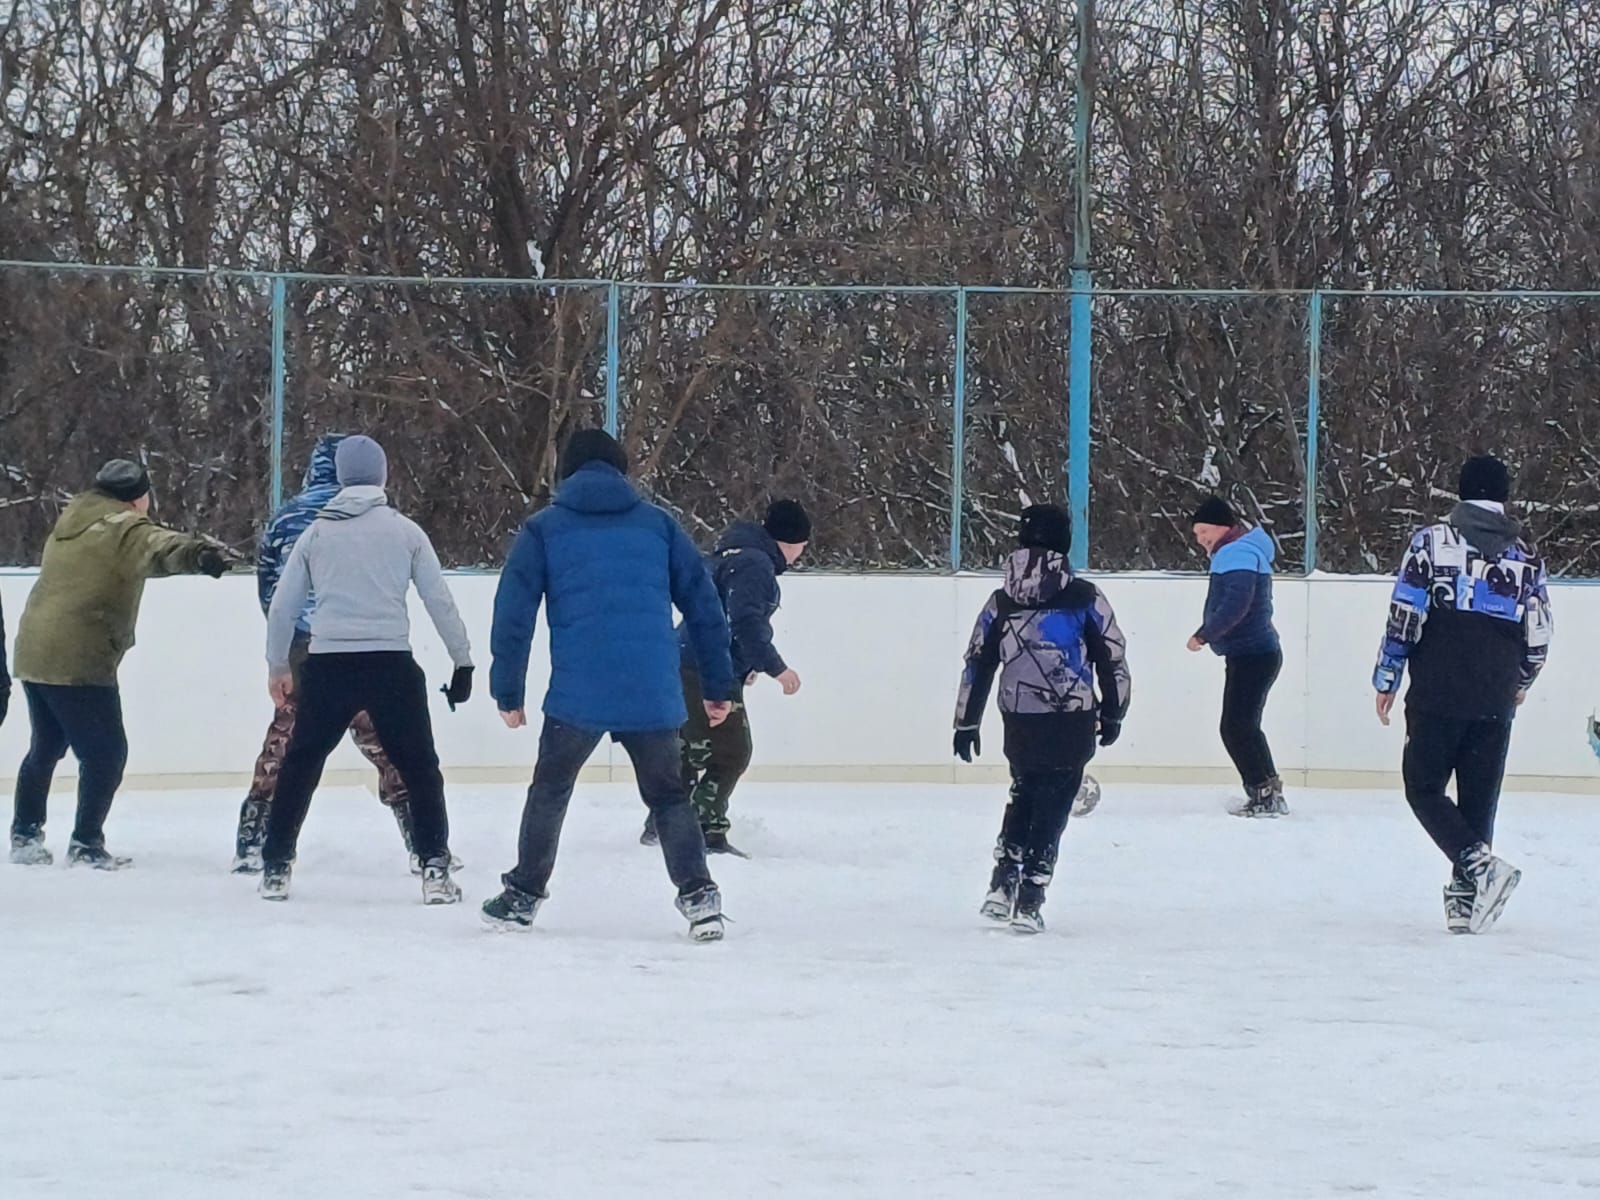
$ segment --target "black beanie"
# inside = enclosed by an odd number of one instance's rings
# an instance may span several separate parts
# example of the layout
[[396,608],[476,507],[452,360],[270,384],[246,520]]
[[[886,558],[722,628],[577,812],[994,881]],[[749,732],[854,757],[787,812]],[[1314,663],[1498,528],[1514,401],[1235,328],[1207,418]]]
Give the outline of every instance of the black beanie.
[[150,492],[150,477],[144,466],[136,462],[124,459],[114,459],[105,463],[94,478],[94,489],[107,497],[129,503],[136,501]]
[[1191,519],[1191,523],[1230,528],[1239,524],[1237,515],[1230,505],[1220,497],[1212,496],[1205,500],[1196,510]]
[[1510,496],[1510,474],[1504,463],[1492,456],[1479,456],[1467,460],[1462,466],[1459,479],[1459,496],[1462,501],[1476,500],[1506,503]]
[[628,462],[623,448],[610,434],[600,429],[585,429],[572,434],[561,455],[558,475],[564,481],[585,465],[597,462],[607,464],[626,476],[628,469]]
[[1071,522],[1069,514],[1057,505],[1034,505],[1025,509],[1020,516],[1018,539],[1020,547],[1026,549],[1032,548],[1043,549],[1065,555],[1070,553],[1071,537]]
[[770,504],[762,527],[778,543],[797,545],[809,542],[812,534],[812,523],[805,509],[797,500],[779,500]]

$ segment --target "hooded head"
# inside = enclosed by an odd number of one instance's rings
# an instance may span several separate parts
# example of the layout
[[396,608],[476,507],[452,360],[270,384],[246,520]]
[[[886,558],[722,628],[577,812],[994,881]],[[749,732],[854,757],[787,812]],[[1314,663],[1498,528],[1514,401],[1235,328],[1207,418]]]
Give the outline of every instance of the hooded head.
[[149,474],[142,464],[126,459],[114,459],[105,463],[96,474],[93,485],[94,490],[112,499],[131,504],[136,503],[148,495],[151,489]]
[[387,469],[386,456],[381,446],[372,438],[362,435],[352,435],[340,441],[335,452],[335,460],[338,483],[343,487],[370,486],[382,488],[386,485]]
[[303,484],[303,489],[338,486],[338,474],[336,462],[336,452],[338,447],[349,435],[335,433],[322,435],[314,446],[305,474]]
[[628,473],[628,461],[622,446],[608,433],[600,429],[584,429],[573,434],[562,451],[558,472],[559,479],[565,481],[583,467],[592,463],[602,463],[611,467],[624,476]]
[[1485,501],[1504,504],[1509,500],[1511,483],[1508,469],[1500,460],[1492,456],[1477,456],[1466,461],[1460,470],[1458,493],[1461,501]]
[[1018,542],[1020,549],[1041,549],[1064,555],[1070,554],[1072,532],[1070,516],[1064,509],[1055,505],[1035,505],[1027,508],[1022,512],[1019,523]]

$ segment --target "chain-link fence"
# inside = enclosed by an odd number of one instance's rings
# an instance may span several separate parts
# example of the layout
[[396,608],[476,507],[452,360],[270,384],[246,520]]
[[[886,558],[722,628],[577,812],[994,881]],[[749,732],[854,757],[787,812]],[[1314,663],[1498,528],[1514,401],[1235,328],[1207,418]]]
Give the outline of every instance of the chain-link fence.
[[[138,456],[153,470],[161,519],[247,548],[275,503],[295,491],[311,444],[323,431],[368,431],[388,448],[394,501],[428,528],[451,566],[494,566],[524,514],[548,500],[559,445],[577,427],[607,425],[624,439],[642,485],[703,540],[781,494],[805,499],[817,518],[813,565],[827,569],[944,571],[995,567],[1011,545],[1017,512],[1029,502],[1064,502],[1084,528],[1090,569],[1200,569],[1186,517],[1203,495],[1217,491],[1276,537],[1284,570],[1357,572],[1387,569],[1412,526],[1447,509],[1459,460],[1473,452],[1498,452],[1516,471],[1519,511],[1558,574],[1600,576],[1600,484],[1595,481],[1600,293],[1092,292],[1086,395],[1073,395],[1071,291],[994,288],[740,287],[595,281],[386,279],[7,264],[0,273],[0,563],[33,564],[58,510],[108,456]],[[1088,487],[1071,496],[1069,461],[1086,455]]]

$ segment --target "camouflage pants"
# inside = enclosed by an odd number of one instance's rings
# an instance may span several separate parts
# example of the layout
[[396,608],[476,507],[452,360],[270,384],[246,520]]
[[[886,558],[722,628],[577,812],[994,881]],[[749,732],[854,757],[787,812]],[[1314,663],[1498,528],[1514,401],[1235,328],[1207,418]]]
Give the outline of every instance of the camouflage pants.
[[741,685],[735,686],[732,712],[721,725],[712,728],[705,713],[699,676],[694,670],[686,667],[682,673],[685,701],[690,715],[682,731],[682,765],[683,779],[703,830],[708,833],[725,833],[730,829],[729,806],[732,794],[751,761],[753,746]]
[[[254,769],[251,787],[242,805],[236,840],[238,853],[243,854],[247,848],[261,846],[274,798],[278,776],[294,727],[297,708],[295,696],[291,695],[287,704],[275,711]],[[350,725],[351,740],[378,772],[378,798],[400,817],[407,816],[409,797],[400,775],[383,751],[369,716],[364,712],[357,715]],[[304,663],[305,648],[298,638],[291,654],[291,667],[295,675],[295,695],[298,690],[299,667]],[[407,828],[407,819],[402,819],[402,828]]]

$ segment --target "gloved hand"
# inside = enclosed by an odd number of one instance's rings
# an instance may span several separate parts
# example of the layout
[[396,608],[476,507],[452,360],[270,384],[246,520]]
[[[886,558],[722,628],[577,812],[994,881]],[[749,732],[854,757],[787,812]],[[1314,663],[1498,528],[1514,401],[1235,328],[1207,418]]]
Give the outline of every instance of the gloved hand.
[[463,704],[470,699],[472,692],[472,680],[474,668],[470,666],[456,667],[448,685],[441,687],[440,691],[446,698],[451,712],[455,711],[458,704]]
[[200,571],[214,579],[219,578],[228,571],[230,563],[229,558],[222,549],[210,545],[202,547],[197,557],[197,564]]
[[964,762],[970,763],[977,757],[981,756],[981,742],[980,731],[976,729],[965,729],[956,731],[954,738],[954,754]]
[[1122,725],[1121,721],[1110,721],[1102,719],[1099,723],[1099,746],[1108,747],[1114,744],[1120,736]]

